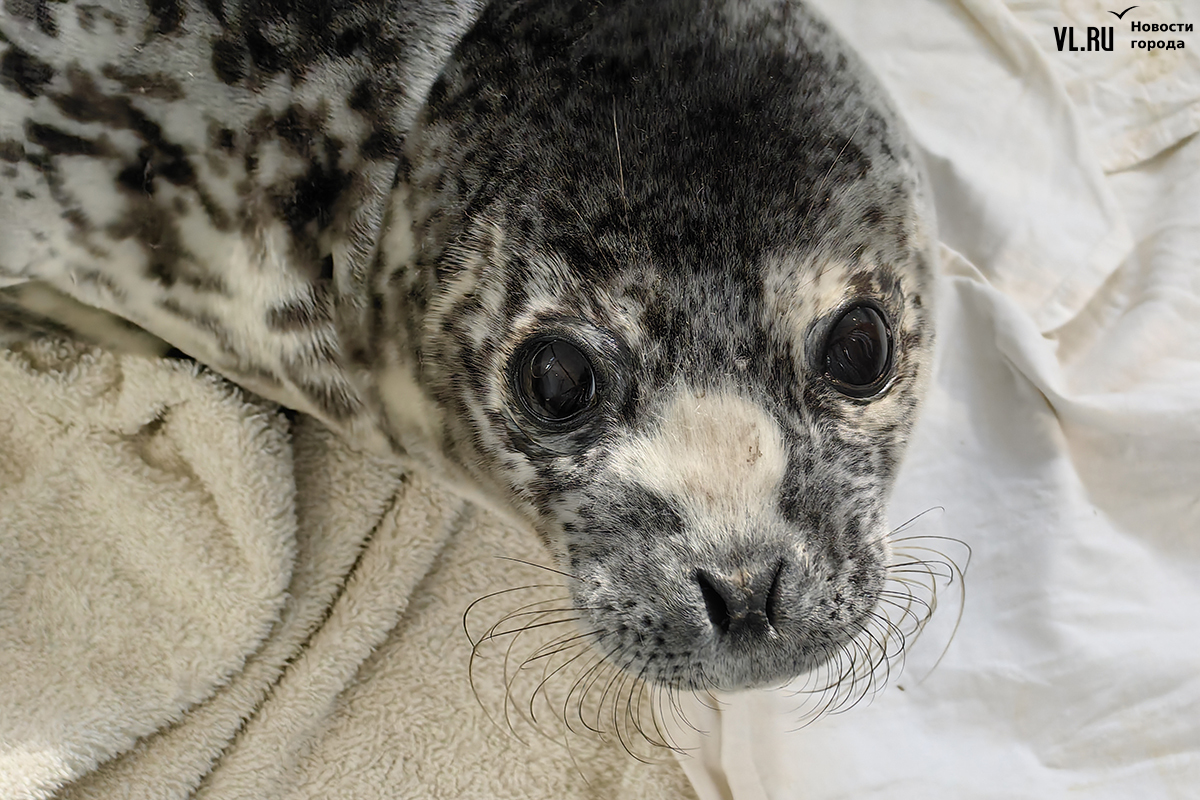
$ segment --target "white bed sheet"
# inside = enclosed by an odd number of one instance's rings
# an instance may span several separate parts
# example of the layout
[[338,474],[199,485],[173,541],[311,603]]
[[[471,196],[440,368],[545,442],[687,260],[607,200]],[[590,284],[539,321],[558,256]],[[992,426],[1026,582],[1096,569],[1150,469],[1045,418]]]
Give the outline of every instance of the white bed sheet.
[[[891,517],[896,524],[935,506],[904,533],[957,537],[973,549],[960,625],[950,641],[959,605],[955,586],[945,591],[932,625],[910,650],[903,674],[867,703],[799,729],[798,698],[782,690],[726,697],[715,711],[693,704],[687,717],[709,735],[684,737],[693,753],[680,759],[703,800],[922,798],[1200,798],[1200,135],[1200,32],[1131,35],[1131,22],[1200,24],[1200,0],[1148,1],[1118,20],[1097,0],[815,0],[891,89],[927,157],[945,246],[937,375],[893,501]],[[1073,25],[1080,45],[1086,26],[1114,26],[1112,52],[1058,52],[1053,26]],[[1139,50],[1130,38],[1183,41],[1183,49]]]

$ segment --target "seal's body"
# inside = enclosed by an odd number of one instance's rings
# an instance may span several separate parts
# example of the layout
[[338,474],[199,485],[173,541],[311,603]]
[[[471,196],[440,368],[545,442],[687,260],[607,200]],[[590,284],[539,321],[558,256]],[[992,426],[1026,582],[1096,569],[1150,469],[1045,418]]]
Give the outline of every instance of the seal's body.
[[556,557],[595,646],[621,668],[662,685],[729,689],[781,682],[824,661],[867,627],[887,575],[886,497],[922,391],[931,343],[932,233],[910,144],[875,84],[824,23],[793,0],[665,0],[653,3],[576,0],[329,2],[122,0],[92,3],[15,0],[0,16],[0,287],[35,280],[128,319],[260,394],[315,415],[346,434],[429,467],[531,521]]

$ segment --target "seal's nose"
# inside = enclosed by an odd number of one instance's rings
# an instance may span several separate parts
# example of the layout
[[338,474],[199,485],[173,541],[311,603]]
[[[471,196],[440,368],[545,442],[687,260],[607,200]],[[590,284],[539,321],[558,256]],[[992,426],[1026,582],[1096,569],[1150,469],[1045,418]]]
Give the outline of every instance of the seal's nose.
[[783,570],[783,560],[766,567],[742,568],[732,572],[723,572],[712,569],[696,569],[695,576],[709,619],[716,630],[729,636],[740,633],[762,634],[776,624],[780,577]]

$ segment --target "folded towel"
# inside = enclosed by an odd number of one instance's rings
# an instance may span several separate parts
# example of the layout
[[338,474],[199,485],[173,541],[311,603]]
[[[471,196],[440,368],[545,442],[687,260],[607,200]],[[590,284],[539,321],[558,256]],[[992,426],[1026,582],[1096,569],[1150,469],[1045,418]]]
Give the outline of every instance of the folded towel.
[[[0,672],[0,795],[7,798],[460,797],[686,797],[692,792],[670,754],[649,765],[629,757],[619,737],[563,732],[544,738],[513,714],[516,736],[502,725],[506,672],[503,658],[477,658],[470,678],[471,643],[463,632],[462,615],[473,599],[528,583],[549,585],[501,595],[480,607],[486,622],[561,589],[508,558],[547,563],[533,532],[509,527],[467,505],[423,476],[355,451],[306,416],[285,414],[189,362],[116,354],[56,339],[0,351]],[[553,685],[562,694],[573,678]]]

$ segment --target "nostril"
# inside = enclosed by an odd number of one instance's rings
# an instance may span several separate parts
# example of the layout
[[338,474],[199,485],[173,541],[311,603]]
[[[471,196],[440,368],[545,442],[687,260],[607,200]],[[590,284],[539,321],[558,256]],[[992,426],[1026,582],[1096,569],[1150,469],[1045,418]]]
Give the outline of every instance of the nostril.
[[764,611],[768,624],[774,627],[778,627],[778,612],[781,589],[781,584],[785,561],[781,559],[775,567],[767,593],[764,606]]
[[712,579],[702,570],[697,570],[695,578],[699,586],[708,616],[714,627],[723,632],[727,632],[730,624],[730,618],[728,604]]
[[716,631],[725,634],[751,633],[758,635],[779,626],[785,579],[786,560],[782,559],[767,567],[742,567],[729,574],[718,570],[698,569],[694,572],[694,579],[700,591],[708,618]]

